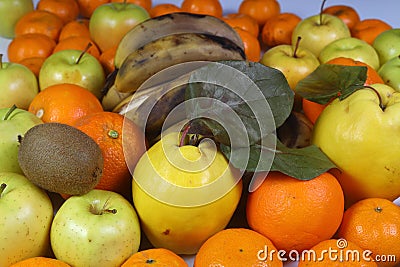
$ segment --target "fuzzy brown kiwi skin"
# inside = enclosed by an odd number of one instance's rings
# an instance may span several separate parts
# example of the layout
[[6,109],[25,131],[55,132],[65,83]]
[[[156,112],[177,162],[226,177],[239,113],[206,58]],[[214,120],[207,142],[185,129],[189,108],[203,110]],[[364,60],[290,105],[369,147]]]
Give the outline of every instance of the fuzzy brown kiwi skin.
[[34,126],[28,130],[21,140],[18,156],[19,164],[25,175],[30,181],[38,186],[51,192],[70,195],[81,195],[87,193],[97,185],[102,175],[103,167],[103,158],[101,150],[97,143],[89,136],[83,132],[71,126],[60,123],[47,123]]

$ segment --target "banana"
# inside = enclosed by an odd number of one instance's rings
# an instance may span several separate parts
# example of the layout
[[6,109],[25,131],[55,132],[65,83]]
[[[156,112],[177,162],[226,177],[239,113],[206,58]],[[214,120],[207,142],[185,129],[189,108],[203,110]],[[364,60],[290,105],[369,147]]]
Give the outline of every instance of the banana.
[[165,126],[164,123],[168,115],[171,111],[185,100],[185,91],[191,72],[210,63],[207,61],[194,61],[186,63],[174,65],[159,72],[146,81],[136,92],[123,100],[114,108],[113,112],[119,113],[132,120],[140,127],[145,130],[147,140],[151,143],[160,134],[163,127],[167,127],[182,120],[184,113],[173,113],[179,115],[169,119]]
[[243,49],[244,49],[243,43],[240,37],[235,30],[222,20],[212,16],[187,13],[181,12],[183,13],[177,13],[169,14],[149,19],[137,25],[126,34],[120,42],[117,48],[114,60],[116,68],[119,69],[128,55],[146,44],[168,35],[180,33],[203,33],[227,38]]
[[111,111],[120,103],[125,99],[132,95],[132,93],[122,93],[118,92],[114,86],[111,86],[103,97],[101,103],[103,107],[103,109],[107,111]]
[[125,59],[116,76],[114,84],[115,88],[118,92],[125,93],[135,92],[143,82],[156,73],[170,66],[184,62],[197,61],[241,60],[245,60],[245,55],[244,50],[235,43],[226,38],[213,35],[194,33],[180,33],[166,36],[151,42],[133,52]]

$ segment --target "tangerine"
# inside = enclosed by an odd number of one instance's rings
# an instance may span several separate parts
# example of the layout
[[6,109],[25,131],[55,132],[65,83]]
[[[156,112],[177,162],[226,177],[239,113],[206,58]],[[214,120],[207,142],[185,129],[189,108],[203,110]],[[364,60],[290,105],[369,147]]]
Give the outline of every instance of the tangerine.
[[194,267],[225,266],[252,266],[275,267],[281,267],[284,266],[277,253],[270,255],[264,260],[258,258],[259,252],[260,250],[277,251],[277,249],[271,241],[266,237],[250,229],[242,228],[229,228],[218,232],[206,240],[200,248],[195,257],[194,263]]
[[276,45],[285,44],[290,45],[292,42],[292,34],[294,29],[301,20],[300,17],[293,13],[280,13],[266,20],[265,24],[262,28],[261,35],[262,42],[269,47],[278,46]]
[[279,14],[281,12],[281,8],[279,2],[275,0],[244,0],[240,3],[239,7],[238,12],[244,14],[248,15],[254,18],[258,23],[260,27],[262,27],[268,19],[274,16]]
[[81,18],[77,19],[69,22],[65,24],[61,30],[58,41],[62,41],[64,39],[75,36],[80,36],[90,38],[89,23],[89,19]]
[[37,4],[37,10],[44,10],[52,13],[56,15],[61,18],[64,24],[65,24],[78,18],[79,14],[79,8],[78,3],[74,0],[40,0]]
[[346,5],[335,5],[324,8],[322,13],[327,14],[329,14],[338,17],[347,25],[350,30],[352,30],[356,24],[360,21],[360,17],[358,13],[353,7]]
[[28,57],[30,58],[26,58],[18,62],[21,64],[26,66],[27,67],[34,73],[37,78],[39,77],[39,73],[45,59],[44,57]]
[[354,37],[363,40],[369,44],[372,45],[376,37],[381,33],[392,28],[392,26],[380,19],[365,19],[360,21],[352,28],[351,33],[352,37]]
[[35,33],[42,34],[46,35],[55,41],[58,41],[59,35],[64,24],[63,20],[60,17],[53,13],[49,12],[45,10],[37,10],[37,9],[25,14],[19,19],[15,26],[15,36],[17,37],[20,35],[30,33]]
[[[309,254],[304,254],[300,257],[298,267],[338,267],[342,266],[355,267],[377,267],[377,264],[368,256],[368,252],[364,250],[354,243],[343,239],[329,239],[320,242],[311,248]],[[334,253],[328,254],[327,252],[329,251]]]
[[[344,211],[344,196],[342,188],[336,178],[331,174],[326,172],[310,180],[299,180],[277,171],[273,171],[268,173],[260,186],[254,191],[249,194],[247,199],[246,216],[250,228],[260,233],[270,239],[278,249],[286,251],[295,250],[299,252],[310,248],[320,242],[333,236],[339,227]],[[257,175],[265,176],[265,172]]]
[[152,18],[167,14],[169,14],[182,11],[181,10],[181,8],[174,4],[168,3],[163,3],[153,6],[149,11],[149,13]]
[[11,41],[8,46],[7,50],[8,58],[10,62],[19,62],[27,58],[37,57],[46,58],[52,54],[54,49],[56,45],[55,41],[49,37],[43,34],[32,33],[30,34],[25,34],[17,36],[13,39]]
[[257,37],[256,37],[252,34],[240,28],[234,28],[241,38],[243,42],[245,55],[248,61],[256,62],[260,62],[259,61],[261,57],[261,46],[259,41]]
[[223,9],[221,4],[219,0],[184,0],[181,4],[181,9],[182,11],[191,13],[209,15],[221,18],[223,14]]
[[[53,53],[55,53],[64,50],[73,49],[82,51],[86,50],[86,52],[90,54],[96,58],[99,59],[101,53],[97,45],[90,38],[82,36],[72,36],[68,38],[66,38],[58,42],[53,51]],[[90,43],[90,46],[87,50],[87,48]]]
[[75,120],[88,114],[103,111],[102,105],[96,96],[85,88],[78,85],[65,83],[63,84],[58,84],[50,86],[38,93],[31,102],[29,106],[28,111],[34,114],[46,123],[51,122],[55,122],[67,124],[72,126]]
[[86,18],[90,18],[94,11],[97,7],[103,4],[109,3],[111,1],[109,0],[76,0],[78,4],[81,17]]
[[123,267],[145,267],[150,265],[156,267],[161,267],[165,266],[172,267],[188,267],[188,264],[183,260],[184,259],[172,251],[164,248],[152,248],[150,249],[143,250],[133,254],[120,266]]
[[140,6],[144,8],[148,12],[149,12],[152,6],[152,1],[150,0],[111,0],[111,2],[121,2],[132,3]]
[[388,200],[383,198],[368,198],[359,201],[353,204],[345,211],[341,225],[338,231],[338,237],[343,238],[356,244],[366,250],[370,250],[374,259],[379,259],[380,256],[385,256],[392,255],[392,259],[385,262],[378,262],[378,266],[394,266],[400,262],[400,207]]
[[38,256],[39,257],[34,257],[26,259],[23,260],[13,264],[9,267],[71,267],[70,265],[60,260],[53,258]]
[[[102,177],[95,188],[117,192],[127,198],[131,197],[132,179],[129,169],[133,169],[140,158],[146,150],[144,133],[135,123],[122,115],[114,112],[103,111],[86,115],[75,121],[73,126],[87,134],[98,144],[102,151],[104,164]],[[129,160],[126,159],[125,154],[129,154]]]
[[228,25],[229,25],[233,28],[240,28],[250,33],[256,37],[258,37],[259,33],[259,26],[256,20],[248,15],[244,14],[236,13],[231,13],[226,15],[222,18]]

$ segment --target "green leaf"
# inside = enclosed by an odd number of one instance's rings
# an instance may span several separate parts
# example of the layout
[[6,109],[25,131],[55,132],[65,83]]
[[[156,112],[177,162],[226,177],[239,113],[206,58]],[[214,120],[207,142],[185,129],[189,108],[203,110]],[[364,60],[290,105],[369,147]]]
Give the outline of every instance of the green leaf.
[[305,78],[298,83],[295,89],[296,93],[306,99],[321,104],[326,104],[334,98],[339,97],[339,99],[344,99],[355,91],[364,87],[367,76],[367,67],[363,66],[349,66],[330,64],[321,64],[320,66]]
[[336,168],[336,166],[317,146],[313,145],[308,146],[303,148],[295,149],[289,148],[285,146],[278,140],[277,147],[274,160],[270,171],[279,171],[296,178],[302,180],[308,180],[312,179],[325,172],[332,168]]
[[[235,61],[222,61],[212,63],[193,72],[190,77],[186,93],[186,99],[196,100],[188,104],[187,114],[189,112],[191,118],[197,118],[197,120],[206,117],[215,119],[219,119],[223,126],[233,123],[233,127],[240,127],[246,130],[250,143],[257,143],[264,135],[273,131],[285,121],[289,115],[293,106],[294,96],[294,92],[291,90],[285,77],[279,70],[269,67],[257,62]],[[216,141],[229,145],[225,139]],[[228,111],[233,111],[238,117],[232,117],[232,112]],[[241,121],[244,125],[238,125],[237,121]],[[207,98],[207,100],[201,98]]]
[[[243,164],[246,159],[247,150],[249,150],[251,155],[248,160],[245,170],[250,172],[273,171],[278,171],[300,180],[310,180],[327,171],[337,166],[318,148],[314,145],[298,149],[289,148],[285,146],[277,139],[276,148],[268,147],[257,144],[253,145],[248,148],[237,149],[236,153],[233,153],[231,148],[227,146],[221,145],[221,152],[229,159],[231,164],[236,168],[243,169]],[[263,156],[259,156],[263,153]]]

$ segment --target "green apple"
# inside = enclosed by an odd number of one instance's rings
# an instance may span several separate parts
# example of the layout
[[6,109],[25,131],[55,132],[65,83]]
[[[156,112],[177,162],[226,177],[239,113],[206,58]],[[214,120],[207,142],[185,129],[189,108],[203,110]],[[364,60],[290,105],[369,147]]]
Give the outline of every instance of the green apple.
[[379,68],[378,73],[387,85],[388,85],[395,89],[395,90],[400,92],[400,53],[399,55],[389,60],[385,63]]
[[97,267],[110,266],[120,266],[129,256],[138,251],[140,243],[141,236],[139,220],[135,211],[131,203],[119,194],[111,191],[94,189],[83,195],[73,196],[67,199],[60,207],[55,216],[51,227],[50,236],[50,241],[55,257],[73,266]]
[[50,199],[46,192],[33,184],[24,176],[19,174],[8,172],[0,172],[0,215],[0,252],[0,266],[9,266],[18,261],[28,258],[38,256],[48,256],[50,249],[49,233],[53,217],[53,207]]
[[8,108],[15,104],[19,108],[27,110],[33,98],[37,95],[39,91],[39,87],[37,79],[34,73],[28,68],[22,64],[6,62],[0,62],[0,108]]
[[386,198],[392,201],[400,196],[400,137],[399,133],[400,125],[400,93],[389,86],[384,84],[372,84],[373,89],[367,88],[358,90],[343,100],[335,99],[325,108],[314,125],[312,143],[319,147],[337,166],[339,171],[334,173],[343,187],[347,207],[359,200],[372,197]]
[[101,92],[105,83],[105,74],[101,63],[92,55],[84,51],[69,49],[65,50],[59,51],[49,56],[44,62],[39,73],[39,86],[40,90],[43,90],[51,85],[63,83],[70,83],[80,85],[93,93],[96,97],[101,98],[102,93]]
[[318,57],[322,49],[327,45],[332,42],[341,38],[349,37],[351,36],[350,31],[347,26],[339,17],[328,14],[319,14],[308,17],[304,19],[298,23],[293,31],[292,36],[292,45],[296,42],[298,37],[301,37],[302,39],[300,46],[305,48],[309,50],[313,53]]
[[12,172],[16,173],[23,174],[18,162],[19,136],[23,136],[29,129],[36,125],[43,123],[38,117],[31,113],[25,110],[17,108],[14,106],[10,108],[4,108],[0,109],[0,172]]
[[115,2],[101,5],[95,9],[90,19],[89,28],[91,37],[96,44],[97,44],[101,51],[105,51],[115,46],[117,46],[124,35],[135,26],[145,20],[149,19],[150,15],[145,9],[138,5],[124,1],[123,3]]
[[24,15],[29,12],[34,10],[34,2],[31,0],[2,0],[0,3],[0,16],[2,20],[0,24],[0,37],[11,39],[15,37],[15,26],[18,20]]
[[[307,49],[303,47],[282,44],[271,48],[266,51],[261,58],[260,63],[267,66],[275,68],[281,71],[284,75],[287,80],[289,85],[292,90],[294,90],[298,82],[303,79],[316,69],[320,64],[319,60],[312,52]],[[301,98],[296,96],[295,101],[295,105],[300,105]],[[301,42],[297,42],[298,45]]]
[[384,63],[385,63],[390,59],[392,58],[400,55],[400,28],[392,28],[381,33],[376,37],[372,45],[378,53],[381,67]]
[[205,140],[198,145],[182,143],[178,132],[171,132],[162,136],[161,140],[156,143],[141,157],[134,170],[132,187],[133,202],[138,213],[144,233],[154,247],[163,247],[171,250],[178,254],[195,254],[203,243],[211,236],[226,227],[234,212],[241,196],[242,188],[241,176],[237,170],[231,167],[226,158],[218,151],[210,140]]
[[378,70],[380,65],[379,61],[379,57],[375,49],[371,45],[364,41],[360,39],[352,37],[347,37],[334,41],[323,48],[320,53],[319,57],[320,63],[325,63],[332,59],[339,57],[343,57],[352,58],[353,60],[360,61],[367,64],[373,68],[373,69]]

